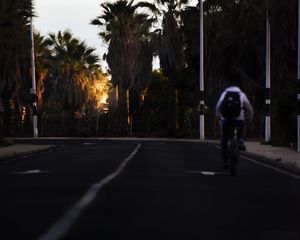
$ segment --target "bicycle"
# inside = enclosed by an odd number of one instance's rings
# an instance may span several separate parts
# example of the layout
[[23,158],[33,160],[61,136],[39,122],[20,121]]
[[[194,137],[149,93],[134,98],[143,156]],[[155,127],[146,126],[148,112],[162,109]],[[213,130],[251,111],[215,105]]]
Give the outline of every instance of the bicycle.
[[229,138],[228,145],[228,161],[230,173],[231,176],[236,176],[237,174],[237,172],[236,167],[240,157],[240,154],[239,141],[237,138],[237,127],[234,121],[231,123],[230,124]]

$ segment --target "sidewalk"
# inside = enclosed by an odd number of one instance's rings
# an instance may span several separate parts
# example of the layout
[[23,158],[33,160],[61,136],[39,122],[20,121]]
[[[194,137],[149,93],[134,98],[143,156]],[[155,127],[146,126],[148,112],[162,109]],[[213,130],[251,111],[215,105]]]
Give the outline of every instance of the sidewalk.
[[[300,153],[288,148],[280,147],[274,147],[270,145],[264,145],[257,142],[246,142],[247,151],[242,154],[251,157],[255,156],[261,158],[262,161],[266,161],[270,164],[286,168],[294,172],[300,173]],[[38,152],[45,151],[55,148],[55,146],[51,145],[35,145],[19,144],[15,144],[7,147],[0,147],[0,160],[15,157],[21,156],[25,154],[29,154]],[[184,141],[199,142],[199,140],[173,139],[127,139],[130,140],[144,141],[151,140],[163,140],[180,141]],[[212,141],[208,140],[204,142],[206,142],[214,144],[218,144],[218,141]]]
[[247,152],[246,150],[245,155],[249,155],[250,156],[252,155],[262,157],[267,159],[270,160],[269,163],[281,166],[283,166],[293,171],[300,173],[300,153],[294,150],[288,148],[282,147],[274,147],[270,145],[260,144],[262,143],[256,142],[246,142]]
[[51,145],[36,145],[12,144],[14,145],[4,147],[0,147],[0,161],[6,159],[22,156],[22,155],[36,153],[49,150],[55,147]]

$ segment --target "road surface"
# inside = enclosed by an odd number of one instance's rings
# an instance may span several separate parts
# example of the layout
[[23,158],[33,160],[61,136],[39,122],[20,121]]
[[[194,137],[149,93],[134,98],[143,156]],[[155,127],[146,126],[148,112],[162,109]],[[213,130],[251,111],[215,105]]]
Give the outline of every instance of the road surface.
[[50,140],[44,143],[62,146],[54,151],[21,157],[0,163],[0,227],[0,239],[81,239],[88,240],[99,239],[180,240],[198,239],[285,240],[300,240],[300,180],[294,177],[257,164],[247,159],[240,159],[237,177],[231,177],[226,171],[222,170],[219,150],[215,145],[196,142],[149,141],[83,140]]

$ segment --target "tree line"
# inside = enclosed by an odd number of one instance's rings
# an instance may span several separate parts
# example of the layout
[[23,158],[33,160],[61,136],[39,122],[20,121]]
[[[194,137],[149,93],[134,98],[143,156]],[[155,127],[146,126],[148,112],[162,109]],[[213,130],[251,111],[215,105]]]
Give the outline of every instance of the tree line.
[[[99,27],[99,37],[108,44],[108,51],[103,57],[109,68],[108,76],[101,70],[95,50],[66,31],[62,31],[45,36],[35,33],[37,92],[39,119],[46,135],[54,129],[69,130],[60,132],[61,135],[83,134],[90,135],[97,134],[116,135],[198,137],[199,121],[199,5],[192,7],[187,5],[188,0],[156,0],[152,3],[132,0],[100,2],[99,16],[92,16],[91,24]],[[266,66],[266,13],[269,12],[271,24],[271,101],[272,141],[278,143],[295,142],[296,136],[297,92],[296,70],[297,64],[297,1],[267,1],[223,0],[207,0],[203,2],[204,10],[204,69],[206,137],[219,137],[218,124],[214,115],[216,101],[220,94],[229,83],[231,78],[239,79],[241,88],[246,92],[255,109],[255,115],[247,131],[251,137],[262,138],[264,131],[264,103]],[[29,0],[2,0],[0,6],[0,106],[2,129],[7,134],[17,134],[24,118],[24,111],[30,113],[32,99],[29,93],[30,83],[30,58],[29,19],[34,9]],[[97,103],[100,95],[109,94],[107,102],[109,109],[108,113],[104,113]],[[160,70],[152,71],[153,56],[160,60]],[[100,92],[95,89],[95,78],[106,83]],[[85,133],[80,133],[78,129],[86,129]]]
[[96,125],[91,123],[91,119],[95,118],[105,103],[105,97],[109,88],[108,76],[102,71],[95,48],[89,47],[86,42],[82,41],[67,30],[51,33],[47,36],[43,36],[37,31],[34,35],[35,58],[36,96],[29,91],[32,87],[31,74],[31,59],[30,18],[34,17],[34,10],[31,1],[12,0],[14,1],[1,1],[0,8],[0,22],[1,28],[0,45],[1,49],[0,58],[0,92],[1,134],[11,136],[24,136],[32,134],[32,118],[33,112],[32,103],[35,97],[38,107],[39,131],[41,136],[64,135],[77,135],[84,125]]

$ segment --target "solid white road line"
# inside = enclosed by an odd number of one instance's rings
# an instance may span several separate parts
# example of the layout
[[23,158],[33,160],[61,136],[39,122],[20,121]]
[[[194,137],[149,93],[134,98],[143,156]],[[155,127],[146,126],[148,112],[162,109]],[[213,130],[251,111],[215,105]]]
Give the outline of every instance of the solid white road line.
[[244,159],[256,164],[269,168],[276,171],[284,174],[297,179],[300,180],[300,176],[289,172],[278,168],[265,163],[260,162],[251,158],[244,156],[240,156]]
[[[241,158],[245,158],[244,159],[256,164],[266,167],[281,173],[297,179],[299,180],[300,178],[300,176],[289,172],[276,167],[265,163],[263,163],[259,161],[252,159],[254,158],[247,157],[243,155],[241,155]],[[215,145],[216,148],[220,150],[222,148],[218,145]]]
[[98,192],[107,184],[119,175],[120,175],[125,168],[128,162],[133,158],[140,148],[141,144],[138,144],[134,151],[123,161],[115,172],[109,175],[99,182],[92,185],[80,200],[76,203],[56,222],[43,234],[37,239],[42,240],[56,240],[60,239],[65,235],[72,225],[79,217],[83,210],[89,206],[95,198]]

